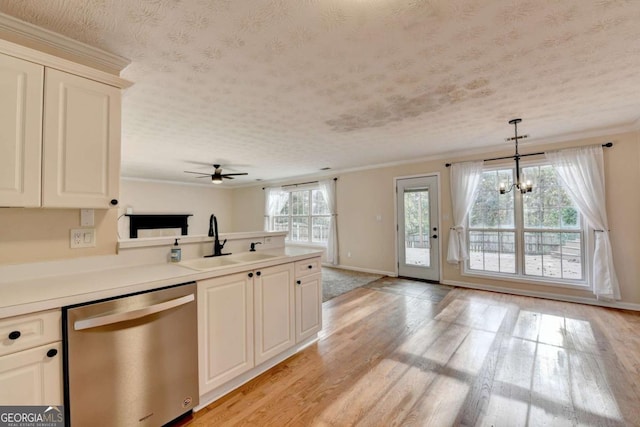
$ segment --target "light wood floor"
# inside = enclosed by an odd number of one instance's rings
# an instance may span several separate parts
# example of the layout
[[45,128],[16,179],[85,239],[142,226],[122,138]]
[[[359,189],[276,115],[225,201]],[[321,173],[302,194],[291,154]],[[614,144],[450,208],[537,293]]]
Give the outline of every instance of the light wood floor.
[[408,426],[417,425],[440,426],[463,425],[473,426],[578,425],[603,426],[640,425],[640,313],[455,288],[439,302],[419,296],[431,285],[399,279],[379,287],[359,288],[323,304],[325,324],[319,342],[194,415],[185,425],[196,426],[250,425],[255,426]]

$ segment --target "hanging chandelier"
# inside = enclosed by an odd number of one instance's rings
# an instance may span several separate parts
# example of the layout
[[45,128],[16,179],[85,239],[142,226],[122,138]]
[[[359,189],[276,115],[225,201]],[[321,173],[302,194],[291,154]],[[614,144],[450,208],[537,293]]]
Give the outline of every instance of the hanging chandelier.
[[523,120],[520,118],[509,120],[509,124],[514,125],[515,137],[506,139],[515,141],[515,153],[512,157],[515,161],[516,175],[516,179],[514,183],[510,185],[507,183],[503,182],[499,184],[499,189],[501,195],[509,192],[515,188],[520,192],[524,194],[532,191],[533,187],[531,181],[525,181],[521,176],[520,164],[519,163],[521,156],[518,151],[518,141],[527,137],[528,135],[518,136],[517,125]]

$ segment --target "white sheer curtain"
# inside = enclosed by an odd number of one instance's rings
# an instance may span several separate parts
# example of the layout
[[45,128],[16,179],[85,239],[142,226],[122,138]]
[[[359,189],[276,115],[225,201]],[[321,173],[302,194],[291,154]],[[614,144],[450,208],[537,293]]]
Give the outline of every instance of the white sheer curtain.
[[447,262],[453,264],[457,264],[469,258],[466,243],[466,233],[465,229],[466,219],[477,196],[480,182],[483,170],[483,161],[477,161],[452,164],[450,168],[450,186],[453,211],[453,225],[450,229]]
[[271,219],[277,212],[276,211],[286,200],[288,197],[288,193],[284,191],[279,187],[273,187],[269,188],[265,188],[265,202],[264,225],[264,231],[273,231],[273,225]]
[[329,263],[333,265],[338,265],[338,249],[337,226],[336,188],[336,179],[330,179],[328,180],[323,180],[318,182],[319,188],[328,206],[329,211],[331,215],[327,248],[326,258]]
[[594,293],[598,299],[620,300],[619,286],[614,267],[605,202],[605,186],[603,152],[602,146],[597,146],[581,147],[545,153],[564,189],[586,219],[590,227],[595,230],[595,246],[593,259],[592,278],[594,285]]

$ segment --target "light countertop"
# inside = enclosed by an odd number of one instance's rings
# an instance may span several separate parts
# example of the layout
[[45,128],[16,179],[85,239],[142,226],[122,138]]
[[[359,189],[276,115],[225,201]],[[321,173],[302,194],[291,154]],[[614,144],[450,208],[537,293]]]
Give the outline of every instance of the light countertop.
[[48,276],[34,277],[23,280],[0,280],[0,318],[8,317],[102,299],[215,277],[311,258],[321,255],[321,250],[291,247],[284,247],[263,252],[275,255],[275,257],[259,261],[243,262],[206,271],[198,271],[184,266],[179,263],[166,263],[113,267],[95,268],[90,271],[56,274]]

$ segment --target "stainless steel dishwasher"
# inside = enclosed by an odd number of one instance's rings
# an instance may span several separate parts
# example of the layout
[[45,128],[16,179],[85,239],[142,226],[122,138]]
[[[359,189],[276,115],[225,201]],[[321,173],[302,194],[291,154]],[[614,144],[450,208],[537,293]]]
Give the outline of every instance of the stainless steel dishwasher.
[[190,283],[142,293],[63,308],[65,391],[65,407],[67,424],[75,426],[161,426],[192,410],[198,403],[196,283]]

